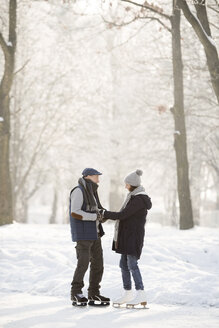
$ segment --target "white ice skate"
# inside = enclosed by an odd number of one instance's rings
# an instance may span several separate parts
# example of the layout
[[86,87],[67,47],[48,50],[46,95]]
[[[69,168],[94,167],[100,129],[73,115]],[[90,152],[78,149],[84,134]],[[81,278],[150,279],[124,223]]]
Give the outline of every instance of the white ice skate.
[[136,296],[132,299],[130,301],[126,302],[127,304],[126,303],[126,308],[146,308],[147,303],[146,300],[146,294],[144,290],[137,290],[136,292]]
[[113,301],[113,306],[116,307],[120,307],[120,305],[121,305],[128,302],[133,299],[133,291],[131,290],[124,290],[124,292],[123,296]]

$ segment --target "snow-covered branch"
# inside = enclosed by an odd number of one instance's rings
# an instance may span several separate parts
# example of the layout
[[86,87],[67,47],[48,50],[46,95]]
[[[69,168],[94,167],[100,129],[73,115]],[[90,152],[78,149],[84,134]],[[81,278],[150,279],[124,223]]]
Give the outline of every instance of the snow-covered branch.
[[184,0],[179,0],[178,3],[179,6],[182,10],[185,16],[188,21],[192,26],[202,44],[205,48],[206,50],[208,47],[216,49],[216,48],[215,44],[212,38],[208,36],[204,29],[203,29],[202,25],[199,20],[191,11],[186,1]]

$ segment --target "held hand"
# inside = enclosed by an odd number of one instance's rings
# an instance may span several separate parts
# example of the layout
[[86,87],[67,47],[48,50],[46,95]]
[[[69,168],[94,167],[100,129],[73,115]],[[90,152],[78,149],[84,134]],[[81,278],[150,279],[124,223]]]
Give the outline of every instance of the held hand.
[[98,209],[97,216],[97,220],[98,218],[99,222],[103,223],[108,220],[104,218],[104,209]]
[[97,220],[101,221],[102,219],[102,218],[103,214],[102,216],[103,210],[101,209],[97,209]]

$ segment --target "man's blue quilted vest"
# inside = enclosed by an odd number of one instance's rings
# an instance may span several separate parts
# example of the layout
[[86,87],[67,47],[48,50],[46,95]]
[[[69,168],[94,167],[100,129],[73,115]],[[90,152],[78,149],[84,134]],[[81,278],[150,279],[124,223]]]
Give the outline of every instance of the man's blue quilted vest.
[[[71,194],[75,189],[79,187],[83,193],[82,187],[80,185],[76,187],[70,192],[69,212],[72,241],[75,242],[81,240],[95,240],[98,238],[96,225],[96,221],[85,221],[74,218],[71,214]],[[84,200],[83,203],[81,210],[82,210],[89,213],[90,212],[86,210],[86,204]],[[99,224],[99,226],[100,236],[104,235],[103,229],[101,224]]]

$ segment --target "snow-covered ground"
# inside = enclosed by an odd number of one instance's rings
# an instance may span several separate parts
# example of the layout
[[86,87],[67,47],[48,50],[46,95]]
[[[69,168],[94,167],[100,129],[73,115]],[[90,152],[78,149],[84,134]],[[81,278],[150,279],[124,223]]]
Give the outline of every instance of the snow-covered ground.
[[[70,237],[70,230],[68,225],[30,225],[16,224],[0,227],[0,327],[9,328],[24,328],[28,327],[47,328],[90,327],[94,325],[104,327],[163,327],[167,328],[172,327],[219,328],[219,229],[203,228],[197,228],[187,231],[179,231],[171,227],[164,227],[148,222],[146,228],[145,246],[139,264],[143,277],[146,292],[149,310],[116,309],[111,306],[104,308],[91,307],[81,308],[72,307],[69,297],[70,291],[70,285],[76,262],[75,249]],[[111,245],[113,233],[113,225],[106,222],[104,226],[106,234],[102,239],[105,262],[101,293],[113,299],[119,296],[122,290],[120,271],[118,264],[120,256],[111,251]],[[87,272],[85,280],[84,292],[86,296],[89,276]]]

